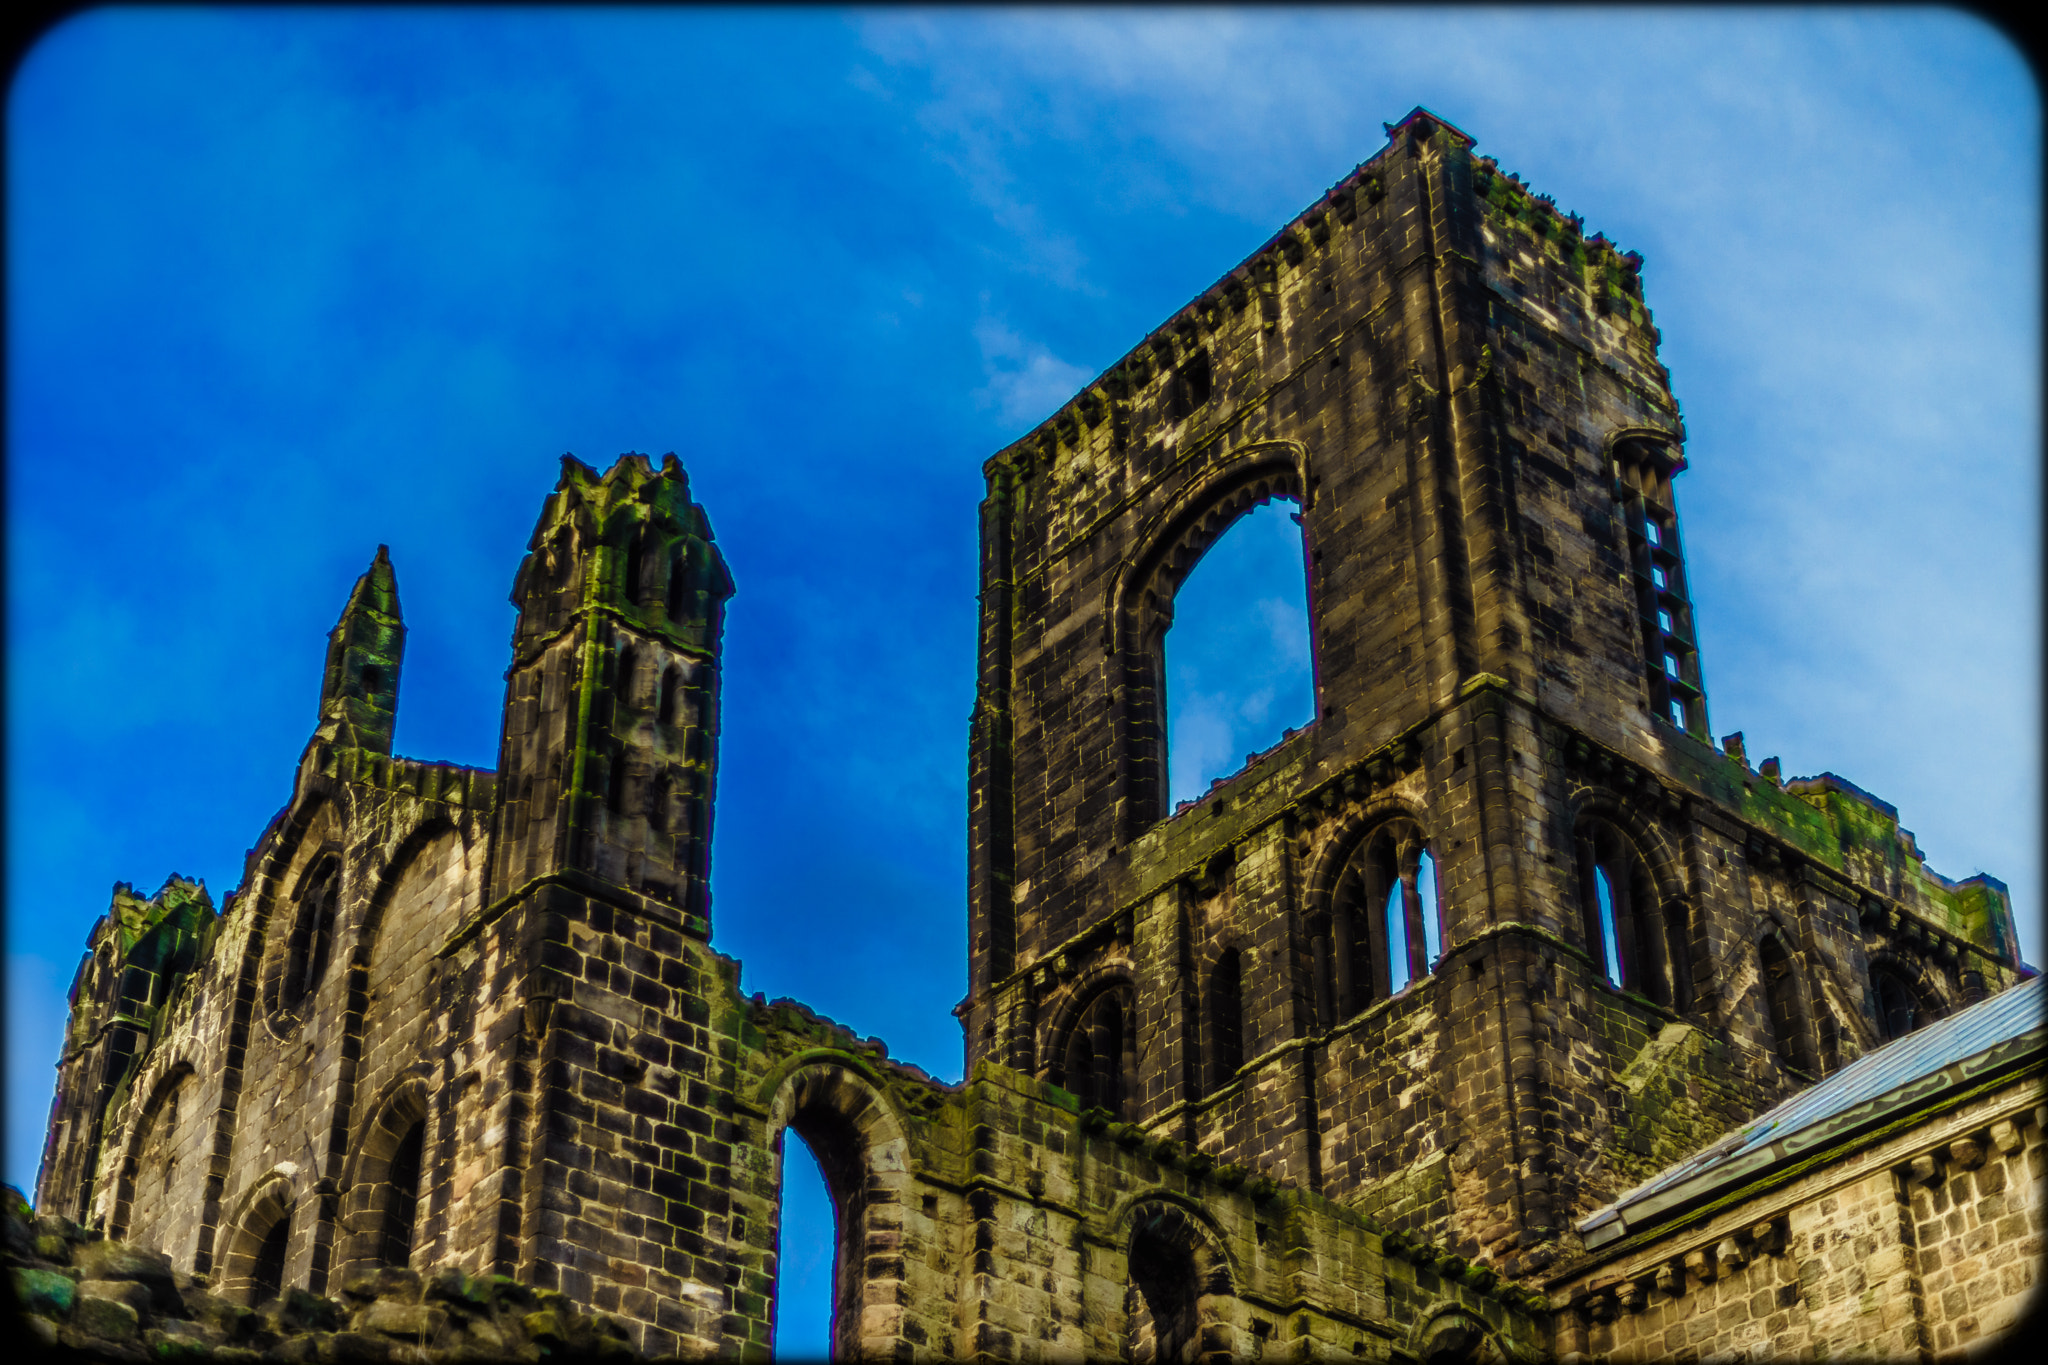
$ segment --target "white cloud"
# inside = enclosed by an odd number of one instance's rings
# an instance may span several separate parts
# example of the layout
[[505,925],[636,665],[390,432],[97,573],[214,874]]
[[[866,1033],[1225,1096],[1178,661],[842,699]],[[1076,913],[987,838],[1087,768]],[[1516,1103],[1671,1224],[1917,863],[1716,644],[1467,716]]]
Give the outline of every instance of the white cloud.
[[1093,376],[1091,371],[1060,359],[1044,346],[1021,337],[993,318],[984,318],[975,325],[974,334],[980,348],[987,384],[974,394],[978,405],[993,408],[1004,427],[1027,428],[1051,414]]
[[1304,606],[1275,598],[1264,598],[1254,607],[1267,626],[1274,652],[1274,668],[1279,669],[1305,670],[1310,666],[1308,621]]

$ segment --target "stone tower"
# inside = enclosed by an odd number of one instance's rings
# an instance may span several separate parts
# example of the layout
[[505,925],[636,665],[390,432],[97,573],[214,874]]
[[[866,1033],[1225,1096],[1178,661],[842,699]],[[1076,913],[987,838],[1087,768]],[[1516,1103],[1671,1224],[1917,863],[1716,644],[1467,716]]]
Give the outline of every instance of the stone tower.
[[[2001,887],[1982,878],[1955,887],[1925,872],[1890,808],[1831,776],[1792,786],[1711,741],[1674,489],[1685,435],[1641,290],[1640,264],[1474,153],[1466,135],[1420,109],[1389,130],[1391,144],[985,469],[979,686],[971,740],[970,992],[961,1007],[970,1066],[985,1058],[1049,1079],[1109,1114],[1430,1234],[1517,1275],[1539,1270],[1560,1250],[1573,1212],[1888,1036],[1863,984],[1879,968],[1921,1003],[1959,1001],[2015,963]],[[1300,509],[1316,684],[1316,717],[1189,806],[1168,810],[1162,651],[1180,581],[1237,516],[1276,497]],[[1642,1140],[1648,1100],[1615,1081],[1616,1061],[1655,1039],[1672,1048],[1684,1099]],[[1871,932],[1902,904],[1932,921],[1926,943]],[[1757,984],[1765,962],[1785,963],[1776,1019]]]

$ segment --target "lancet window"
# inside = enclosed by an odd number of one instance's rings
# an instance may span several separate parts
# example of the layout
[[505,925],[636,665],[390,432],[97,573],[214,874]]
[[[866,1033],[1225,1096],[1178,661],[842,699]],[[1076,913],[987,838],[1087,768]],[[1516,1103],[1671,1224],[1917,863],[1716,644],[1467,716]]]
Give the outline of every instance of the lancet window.
[[1796,967],[1788,950],[1776,933],[1765,935],[1758,946],[1763,991],[1774,1050],[1785,1065],[1810,1073],[1816,1070],[1803,1009]]
[[1667,909],[1646,863],[1626,836],[1606,821],[1590,819],[1580,822],[1575,839],[1586,946],[1611,986],[1647,997],[1659,1005],[1679,1010],[1690,1003],[1682,910]]
[[1404,818],[1384,825],[1363,842],[1338,880],[1330,909],[1310,918],[1309,930],[1317,1016],[1325,1028],[1403,990],[1435,969],[1443,951],[1443,930],[1436,864],[1419,827]]
[[1101,1108],[1120,1120],[1130,1117],[1126,1111],[1135,1051],[1132,987],[1125,981],[1100,989],[1078,1012],[1058,1052],[1060,1064],[1056,1081],[1078,1097],[1083,1108]]

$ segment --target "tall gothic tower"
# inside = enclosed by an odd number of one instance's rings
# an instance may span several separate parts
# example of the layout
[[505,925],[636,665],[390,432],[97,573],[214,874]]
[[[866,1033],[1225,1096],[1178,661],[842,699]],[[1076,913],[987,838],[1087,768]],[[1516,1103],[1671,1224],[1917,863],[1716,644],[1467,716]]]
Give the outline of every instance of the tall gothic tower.
[[[1391,144],[985,468],[979,684],[970,755],[970,992],[961,1007],[969,1068],[985,1057],[1061,1085],[1088,1106],[1434,1236],[1519,1275],[1547,1264],[1572,1219],[1678,1153],[1688,1138],[1640,1139],[1646,1123],[1717,1132],[1886,1037],[1863,983],[1875,965],[1920,999],[1962,1000],[1973,973],[1998,971],[2002,890],[1925,873],[1890,809],[1831,776],[1793,787],[1711,740],[1675,496],[1686,437],[1641,289],[1640,263],[1473,153],[1471,138],[1420,109],[1389,129]],[[1315,718],[1193,803],[1169,809],[1163,650],[1181,580],[1238,516],[1273,498],[1300,509],[1316,687]],[[1688,1076],[1669,1115],[1615,1074],[1654,1037]],[[1922,948],[1882,931],[1904,909],[1941,927]]]
[[677,909],[702,936],[708,909],[708,867],[723,609],[734,587],[702,509],[690,501],[687,477],[672,453],[654,470],[643,456],[624,456],[603,476],[571,457],[534,533],[512,591],[519,615],[514,634],[499,769],[503,783],[487,900],[513,895],[539,877],[602,882]]

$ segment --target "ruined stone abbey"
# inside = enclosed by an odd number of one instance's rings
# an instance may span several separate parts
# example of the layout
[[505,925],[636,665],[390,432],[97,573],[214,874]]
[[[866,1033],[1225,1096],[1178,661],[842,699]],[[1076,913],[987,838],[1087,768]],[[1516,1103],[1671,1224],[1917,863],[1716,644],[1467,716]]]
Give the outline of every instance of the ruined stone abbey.
[[[1685,437],[1639,284],[1639,265],[1420,109],[1389,129],[1389,144],[1030,433],[985,462],[978,681],[969,739],[970,941],[963,1083],[943,1084],[796,1005],[738,993],[739,964],[714,950],[710,879],[727,566],[676,459],[564,464],[512,586],[517,612],[496,770],[413,762],[391,753],[405,638],[392,566],[380,550],[332,632],[318,714],[292,790],[224,902],[177,878],[148,898],[119,886],[79,971],[36,1201],[252,1304],[387,1265],[507,1275],[618,1319],[646,1354],[762,1359],[773,1343],[782,1134],[793,1126],[818,1153],[837,1212],[835,1344],[843,1355],[949,1359],[1525,1360],[1848,1349],[1939,1356],[1995,1336],[2030,1299],[2041,1242],[2042,989],[2021,964],[2004,887],[1927,869],[1893,807],[1833,774],[1795,780],[1710,733],[1675,494]],[[1169,804],[1162,653],[1179,583],[1240,514],[1276,498],[1300,511],[1316,679],[1316,716],[1193,803]]]

